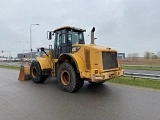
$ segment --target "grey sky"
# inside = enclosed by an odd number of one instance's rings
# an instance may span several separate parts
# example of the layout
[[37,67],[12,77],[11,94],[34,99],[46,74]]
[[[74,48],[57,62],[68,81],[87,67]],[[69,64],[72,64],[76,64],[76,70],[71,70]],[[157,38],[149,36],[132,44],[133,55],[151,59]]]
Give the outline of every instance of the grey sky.
[[[12,56],[16,57],[17,53],[22,53],[23,49],[28,51],[30,48],[30,25],[35,23],[39,23],[39,26],[32,26],[32,42],[34,51],[38,47],[45,46],[43,47],[48,47],[49,44],[53,44],[53,40],[49,42],[46,38],[46,31],[53,30],[58,27],[66,25],[74,26],[86,29],[85,37],[86,43],[90,43],[90,37],[86,36],[90,33],[91,28],[94,26],[96,27],[96,31],[95,36],[97,38],[96,43],[98,45],[109,47],[116,49],[120,52],[131,53],[139,53],[140,57],[146,51],[157,53],[160,49],[159,44],[160,46],[160,0],[93,0],[89,1],[83,0],[6,0],[2,1],[2,0],[0,2],[0,50],[4,50],[11,51]],[[7,56],[7,53],[0,53],[0,56],[3,55]]]

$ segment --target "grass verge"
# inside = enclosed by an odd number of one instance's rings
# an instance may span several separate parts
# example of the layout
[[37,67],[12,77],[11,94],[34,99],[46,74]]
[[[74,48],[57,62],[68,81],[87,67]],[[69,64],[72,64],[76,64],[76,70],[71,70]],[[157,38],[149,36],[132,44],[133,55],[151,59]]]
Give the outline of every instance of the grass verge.
[[0,68],[5,68],[10,69],[19,70],[20,68],[21,67],[15,66],[10,66],[4,65],[0,65]]
[[149,70],[156,71],[160,71],[160,66],[127,66],[123,65],[123,69],[134,70]]
[[147,88],[160,89],[160,80],[147,79],[139,78],[125,77],[119,77],[115,78],[111,80],[107,81],[109,82],[122,84],[134,86],[146,87]]

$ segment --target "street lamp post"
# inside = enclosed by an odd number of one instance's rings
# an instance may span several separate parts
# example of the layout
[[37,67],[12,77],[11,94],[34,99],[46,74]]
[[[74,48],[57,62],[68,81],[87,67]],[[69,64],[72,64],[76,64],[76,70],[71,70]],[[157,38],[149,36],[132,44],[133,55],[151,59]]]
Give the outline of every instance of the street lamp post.
[[32,31],[31,30],[33,25],[40,25],[38,24],[31,24],[30,27],[30,49],[31,51],[30,58],[32,62],[32,50],[33,52],[32,47]]

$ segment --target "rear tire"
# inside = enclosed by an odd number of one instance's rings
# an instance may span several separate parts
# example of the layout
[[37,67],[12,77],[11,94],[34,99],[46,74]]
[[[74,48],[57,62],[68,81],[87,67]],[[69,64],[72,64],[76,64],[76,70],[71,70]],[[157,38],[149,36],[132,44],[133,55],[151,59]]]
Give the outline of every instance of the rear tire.
[[37,61],[32,61],[30,69],[30,73],[32,81],[35,83],[43,83],[48,77],[48,75],[42,75],[42,71],[40,65]]
[[73,92],[77,91],[83,86],[84,82],[84,80],[80,78],[80,76],[71,64],[65,62],[63,63],[59,66],[57,73],[57,76],[58,84],[63,91],[69,92]]

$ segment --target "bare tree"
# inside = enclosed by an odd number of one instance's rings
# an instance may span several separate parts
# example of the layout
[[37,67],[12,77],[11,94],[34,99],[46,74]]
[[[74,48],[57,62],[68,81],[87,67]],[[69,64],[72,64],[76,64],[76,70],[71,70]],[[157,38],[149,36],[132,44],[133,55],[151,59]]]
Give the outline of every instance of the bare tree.
[[146,53],[145,51],[144,58],[147,59],[158,59],[158,53],[157,55],[154,53],[147,51]]
[[152,52],[151,58],[154,59],[158,59],[158,55],[156,55],[153,53]]
[[158,51],[156,55],[159,57],[160,57],[160,51]]
[[139,54],[138,56],[138,53],[132,53],[132,59],[134,59],[134,60],[138,58]]
[[138,53],[130,53],[129,52],[128,57],[132,59],[136,59],[140,56],[139,55]]
[[127,58],[131,58],[132,56],[132,54],[130,52],[127,56],[129,57]]
[[145,51],[144,58],[146,59],[150,59],[151,57],[151,55],[152,53],[148,51],[146,53]]

